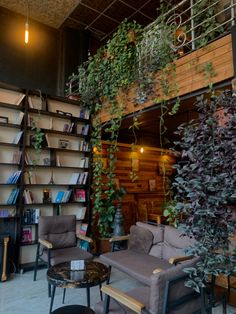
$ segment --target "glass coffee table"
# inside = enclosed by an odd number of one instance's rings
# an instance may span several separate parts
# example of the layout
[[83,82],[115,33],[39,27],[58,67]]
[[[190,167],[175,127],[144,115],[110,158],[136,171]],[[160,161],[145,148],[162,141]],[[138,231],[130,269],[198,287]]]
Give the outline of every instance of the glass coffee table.
[[[87,292],[87,306],[90,307],[90,288],[97,285],[101,286],[101,283],[106,281],[109,275],[109,271],[108,267],[101,263],[96,261],[84,261],[84,269],[80,270],[71,270],[71,262],[67,262],[56,265],[49,268],[47,272],[47,278],[48,282],[52,285],[52,293],[49,313],[51,313],[53,305],[56,287],[65,288],[63,289],[70,288],[86,288]],[[63,298],[64,301],[64,295]]]

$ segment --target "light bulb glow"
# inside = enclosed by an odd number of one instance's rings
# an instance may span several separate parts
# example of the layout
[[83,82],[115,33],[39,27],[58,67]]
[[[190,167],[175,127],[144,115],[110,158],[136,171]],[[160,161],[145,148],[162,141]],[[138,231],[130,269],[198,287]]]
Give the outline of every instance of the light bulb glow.
[[29,25],[27,21],[25,24],[25,44],[28,44],[29,40]]
[[144,148],[142,146],[140,149],[140,153],[143,153],[144,152]]

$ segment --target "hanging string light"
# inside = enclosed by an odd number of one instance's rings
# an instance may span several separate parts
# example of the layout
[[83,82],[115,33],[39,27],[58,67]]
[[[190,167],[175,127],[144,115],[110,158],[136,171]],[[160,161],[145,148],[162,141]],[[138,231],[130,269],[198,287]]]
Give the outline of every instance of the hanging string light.
[[27,16],[25,26],[25,44],[28,44],[29,40],[29,25],[28,21],[29,13],[29,4],[28,0],[27,1]]

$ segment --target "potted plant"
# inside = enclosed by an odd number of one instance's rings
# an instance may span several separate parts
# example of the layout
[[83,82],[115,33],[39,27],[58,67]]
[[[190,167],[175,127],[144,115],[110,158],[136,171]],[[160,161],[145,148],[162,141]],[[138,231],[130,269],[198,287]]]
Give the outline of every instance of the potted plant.
[[[218,97],[213,97],[206,99],[202,96],[198,98],[197,105],[199,116],[198,120],[179,126],[177,134],[182,137],[176,144],[181,150],[181,161],[176,166],[177,173],[174,184],[176,207],[179,213],[184,214],[184,220],[181,225],[184,233],[196,240],[196,244],[189,250],[193,255],[201,257],[201,261],[197,264],[196,268],[186,269],[190,276],[188,285],[198,291],[204,286],[208,279],[209,275],[229,274],[235,268],[234,264],[235,255],[229,254],[228,250],[229,244],[229,237],[233,233],[235,226],[235,221],[233,218],[232,209],[229,205],[229,200],[232,195],[236,185],[235,140],[236,116],[236,99],[231,96],[231,92],[226,92]],[[217,111],[220,109],[224,110],[224,115],[228,117],[223,125],[219,121]]]

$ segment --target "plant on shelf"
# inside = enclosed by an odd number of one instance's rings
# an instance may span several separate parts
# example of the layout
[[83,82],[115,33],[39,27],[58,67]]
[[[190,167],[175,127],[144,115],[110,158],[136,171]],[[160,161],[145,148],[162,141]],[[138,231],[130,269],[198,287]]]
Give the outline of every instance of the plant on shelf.
[[[218,97],[213,97],[206,99],[202,96],[198,98],[197,105],[199,112],[199,117],[197,121],[192,121],[188,124],[180,126],[177,133],[181,138],[176,144],[181,150],[181,161],[176,166],[177,174],[173,186],[175,191],[176,208],[180,214],[184,215],[184,220],[181,225],[185,234],[196,239],[196,244],[190,249],[190,253],[196,256],[200,256],[201,260],[196,267],[185,270],[191,275],[187,285],[198,291],[203,287],[209,275],[228,274],[235,268],[234,264],[235,255],[229,254],[228,250],[230,239],[235,227],[235,221],[233,217],[232,209],[229,205],[229,200],[234,191],[236,185],[235,140],[236,118],[236,98],[232,97],[230,91],[224,93]],[[224,111],[224,124],[219,119],[219,110]]]

